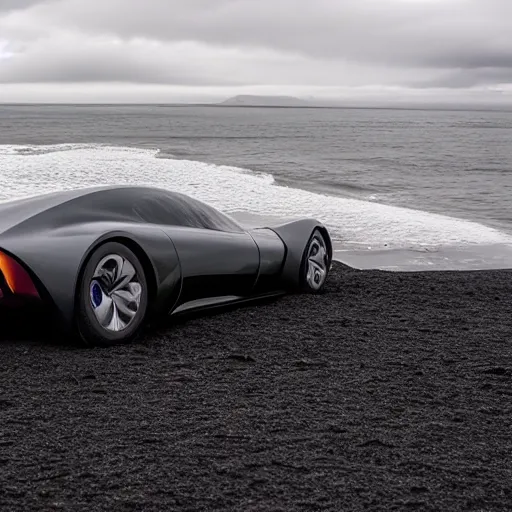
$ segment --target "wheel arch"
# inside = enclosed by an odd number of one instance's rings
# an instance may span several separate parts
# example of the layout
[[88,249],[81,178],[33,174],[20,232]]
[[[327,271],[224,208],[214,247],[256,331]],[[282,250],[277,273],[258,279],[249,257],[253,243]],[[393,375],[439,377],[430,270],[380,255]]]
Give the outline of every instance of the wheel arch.
[[300,274],[303,257],[309,240],[315,230],[319,230],[324,237],[328,246],[329,255],[331,260],[333,251],[331,238],[327,229],[323,224],[315,219],[301,219],[283,224],[279,226],[269,226],[283,241],[286,247],[286,251],[285,260],[282,272],[282,276],[283,282],[292,290],[297,292],[300,288]]
[[116,242],[125,246],[133,252],[138,259],[143,268],[148,288],[148,306],[151,306],[155,300],[157,295],[157,286],[156,273],[149,257],[140,244],[125,234],[112,234],[112,235],[101,238],[91,245],[82,259],[75,283],[74,294],[74,308],[76,309],[78,298],[79,286],[86,268],[88,262],[97,249],[107,243]]
[[[331,238],[329,233],[327,229],[324,225],[319,225],[314,229],[318,229],[321,233],[322,234],[327,245],[328,253],[329,257],[329,261],[332,262],[333,256],[333,247]],[[313,229],[312,234],[314,231]]]

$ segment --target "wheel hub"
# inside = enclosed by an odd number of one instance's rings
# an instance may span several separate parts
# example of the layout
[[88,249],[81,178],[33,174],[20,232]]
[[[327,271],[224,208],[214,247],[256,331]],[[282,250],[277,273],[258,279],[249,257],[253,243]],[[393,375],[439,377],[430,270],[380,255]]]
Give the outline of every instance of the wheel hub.
[[97,265],[90,284],[90,298],[93,311],[100,325],[106,330],[117,332],[127,328],[136,317],[140,304],[142,289],[136,270],[129,260],[117,254],[111,254],[104,257]]
[[91,301],[94,309],[95,309],[101,305],[103,294],[100,286],[98,282],[94,281],[91,284]]
[[310,245],[307,260],[307,272],[306,279],[308,284],[312,289],[317,290],[321,288],[327,276],[328,268],[328,254],[325,242],[321,236],[314,236]]

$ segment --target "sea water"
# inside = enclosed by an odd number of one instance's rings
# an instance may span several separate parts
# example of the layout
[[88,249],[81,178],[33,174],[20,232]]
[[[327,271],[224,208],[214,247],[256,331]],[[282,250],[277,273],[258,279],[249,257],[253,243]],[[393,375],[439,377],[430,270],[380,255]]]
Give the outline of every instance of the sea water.
[[[512,266],[512,214],[511,210],[512,172],[512,114],[500,113],[367,111],[307,109],[226,109],[211,107],[156,107],[0,106],[0,201],[55,190],[106,184],[143,184],[176,190],[206,201],[249,225],[275,223],[302,217],[315,217],[327,225],[336,244],[338,258],[360,268],[376,267],[394,269],[499,268]],[[445,131],[442,140],[435,133]]]

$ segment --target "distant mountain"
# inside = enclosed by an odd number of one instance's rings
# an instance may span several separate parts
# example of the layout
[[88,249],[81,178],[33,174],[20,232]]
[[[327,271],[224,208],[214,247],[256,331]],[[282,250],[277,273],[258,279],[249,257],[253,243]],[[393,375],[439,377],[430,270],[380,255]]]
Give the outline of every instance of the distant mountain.
[[282,107],[300,107],[313,106],[313,104],[295,97],[287,96],[269,96],[247,95],[238,95],[221,102],[220,105],[229,106],[259,106]]

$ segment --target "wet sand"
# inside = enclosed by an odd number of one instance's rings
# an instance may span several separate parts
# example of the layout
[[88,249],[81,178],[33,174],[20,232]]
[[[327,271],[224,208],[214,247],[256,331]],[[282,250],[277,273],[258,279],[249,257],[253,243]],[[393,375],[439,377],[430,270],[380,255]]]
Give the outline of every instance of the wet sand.
[[4,329],[0,342],[0,511],[51,510],[231,510],[235,511],[344,510],[511,510],[512,497],[512,271],[439,272],[405,273],[352,269],[336,262],[326,292],[320,296],[287,296],[277,301],[151,328],[138,343],[111,349],[82,349],[65,341],[8,335]]
[[503,244],[450,247],[398,248],[369,249],[352,249],[340,248],[342,244],[335,244],[334,258],[339,261],[358,269],[375,269],[395,271],[452,271],[512,269],[512,245]]

